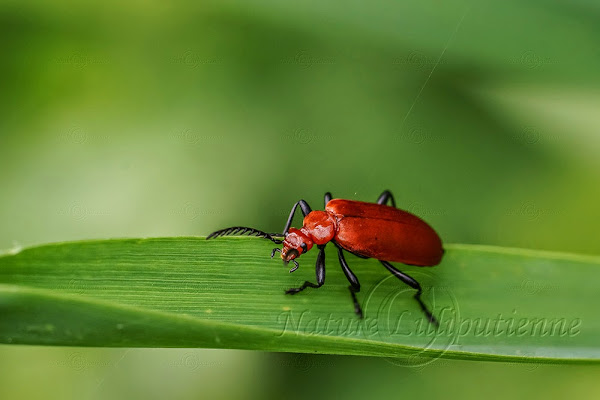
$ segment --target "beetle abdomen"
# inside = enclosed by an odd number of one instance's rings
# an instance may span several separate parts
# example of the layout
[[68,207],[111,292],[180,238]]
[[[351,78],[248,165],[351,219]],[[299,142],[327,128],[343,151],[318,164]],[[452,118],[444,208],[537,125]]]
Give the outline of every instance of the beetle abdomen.
[[334,215],[338,223],[338,229],[334,240],[347,250],[364,256],[387,261],[423,266],[432,266],[440,263],[443,253],[442,243],[438,235],[425,221],[410,213],[393,207],[371,203],[338,199],[333,199],[326,206],[326,211]]

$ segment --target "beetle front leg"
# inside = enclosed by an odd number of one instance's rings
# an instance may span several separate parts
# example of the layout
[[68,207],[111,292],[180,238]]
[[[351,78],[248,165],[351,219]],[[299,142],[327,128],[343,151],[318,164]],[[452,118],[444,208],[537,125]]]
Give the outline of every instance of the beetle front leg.
[[316,274],[317,284],[307,281],[300,287],[287,289],[285,293],[288,294],[295,294],[300,292],[308,287],[317,288],[321,287],[324,283],[325,277],[325,254],[324,250],[326,245],[318,245],[319,253],[317,257],[316,266]]
[[302,200],[297,201],[292,208],[285,226],[284,228],[283,235],[286,236],[291,226],[292,221],[295,214],[295,212],[298,206],[300,206],[302,212],[304,217],[310,213],[312,211],[310,207],[306,201],[301,199]]
[[396,205],[395,200],[392,194],[389,190],[384,190],[377,200],[377,204],[384,205],[390,200],[392,205],[392,207],[396,208]]
[[417,290],[417,292],[414,297],[417,301],[430,322],[439,328],[439,323],[421,299],[422,290],[420,285],[415,279],[404,273],[400,271],[394,267],[389,263],[387,261],[379,260],[385,268],[389,271],[396,277],[406,284],[413,288]]

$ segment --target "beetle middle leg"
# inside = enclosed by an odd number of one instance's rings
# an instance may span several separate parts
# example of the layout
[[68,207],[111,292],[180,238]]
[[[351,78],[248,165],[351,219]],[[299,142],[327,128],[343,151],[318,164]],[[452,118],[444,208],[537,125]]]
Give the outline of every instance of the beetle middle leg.
[[389,199],[391,202],[392,207],[397,208],[396,205],[395,200],[392,194],[389,190],[384,190],[377,200],[377,204],[386,205]]
[[324,283],[325,277],[325,254],[324,250],[326,245],[318,245],[319,253],[317,257],[316,266],[316,274],[317,284],[307,281],[305,281],[303,285],[297,288],[291,288],[285,291],[286,294],[295,294],[300,292],[308,287],[317,288],[321,287]]
[[350,270],[343,254],[343,250],[341,246],[335,242],[334,243],[338,249],[338,256],[340,264],[344,273],[346,277],[350,283],[349,289],[354,303],[355,312],[362,320],[363,316],[362,310],[358,301],[357,302],[356,293],[360,292],[360,284],[355,274]]
[[414,297],[417,301],[430,322],[439,328],[439,323],[424,303],[421,298],[422,290],[420,285],[415,279],[393,267],[388,261],[379,260],[385,268],[389,271],[396,277],[406,284],[413,288],[417,290],[417,292]]

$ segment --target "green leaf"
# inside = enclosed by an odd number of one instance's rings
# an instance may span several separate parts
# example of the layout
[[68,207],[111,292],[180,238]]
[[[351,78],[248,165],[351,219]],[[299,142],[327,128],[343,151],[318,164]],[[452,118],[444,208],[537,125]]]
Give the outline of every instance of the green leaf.
[[290,275],[280,260],[268,258],[274,243],[256,238],[222,238],[210,240],[187,238],[125,239],[56,243],[0,255],[0,343],[87,346],[184,347],[228,348],[399,357],[412,363],[438,357],[533,362],[591,362],[600,360],[600,327],[594,301],[600,276],[600,258],[545,252],[470,245],[447,245],[443,262],[434,268],[396,265],[419,281],[424,289],[424,299],[441,322],[438,331],[428,324],[413,297],[414,291],[389,274],[376,260],[364,260],[348,254],[347,261],[361,282],[361,291],[358,295],[366,318],[359,320],[354,313],[347,282],[339,266],[333,246],[328,247],[326,284],[318,290],[310,288],[294,296],[284,295],[284,290],[314,279],[315,250],[299,258],[300,269]]

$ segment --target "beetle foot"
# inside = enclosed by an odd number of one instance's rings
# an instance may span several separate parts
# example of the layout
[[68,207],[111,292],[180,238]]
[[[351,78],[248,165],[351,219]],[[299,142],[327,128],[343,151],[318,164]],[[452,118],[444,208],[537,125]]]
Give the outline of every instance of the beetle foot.
[[276,252],[282,253],[280,252],[283,251],[279,248],[274,248],[271,253],[271,258],[273,258]]

